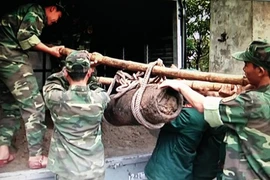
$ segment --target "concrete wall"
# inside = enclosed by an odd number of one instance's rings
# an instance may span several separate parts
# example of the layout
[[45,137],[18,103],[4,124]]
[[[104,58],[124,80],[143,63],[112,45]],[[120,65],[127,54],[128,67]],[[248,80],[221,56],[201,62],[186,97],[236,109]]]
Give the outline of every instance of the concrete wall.
[[[249,43],[254,39],[265,39],[270,40],[270,2],[266,2],[247,0],[211,0],[211,22],[210,59],[210,72],[216,72],[232,74],[243,74],[242,68],[244,63],[236,61],[232,59],[231,54],[237,51],[245,50]],[[225,42],[222,39],[221,34],[226,34]]]
[[256,39],[260,38],[261,39],[265,39],[269,41],[270,41],[270,3],[269,1],[267,2],[253,2],[253,38]]

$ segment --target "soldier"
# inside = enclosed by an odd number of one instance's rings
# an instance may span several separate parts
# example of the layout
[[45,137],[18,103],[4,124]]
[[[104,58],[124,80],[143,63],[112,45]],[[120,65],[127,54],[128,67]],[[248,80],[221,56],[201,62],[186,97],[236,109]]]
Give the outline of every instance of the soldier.
[[62,71],[49,76],[43,88],[43,93],[46,105],[50,111],[52,119],[54,123],[54,129],[51,141],[48,160],[48,169],[57,174],[58,179],[62,179],[83,180],[87,179],[96,180],[103,180],[105,174],[104,149],[101,137],[101,122],[105,108],[110,99],[105,90],[99,87],[87,83],[94,69],[90,67],[90,57],[88,51],[74,51],[69,55],[66,58],[65,66]]
[[29,157],[28,166],[33,169],[44,168],[47,162],[47,157],[42,155],[42,145],[44,134],[46,127],[43,123],[45,119],[45,107],[32,66],[29,63],[28,50],[36,50],[44,52],[56,57],[60,57],[59,49],[64,47],[62,46],[48,47],[40,41],[39,37],[45,25],[51,25],[58,22],[59,19],[63,16],[65,11],[60,4],[55,3],[52,5],[42,6],[38,4],[28,4],[20,6],[15,10],[3,16],[0,22],[0,80],[3,102],[1,104],[3,112],[0,122],[0,167],[1,167],[14,159],[14,157],[10,152],[11,141],[14,134],[20,127],[20,118],[22,118],[25,124],[26,135],[28,143]]
[[251,85],[255,86],[255,89],[249,90],[228,98],[212,97],[206,97],[196,92],[179,80],[167,80],[161,83],[160,87],[170,87],[182,93],[185,98],[199,111],[204,113],[204,118],[211,127],[219,127],[223,125],[228,127],[225,138],[226,154],[223,172],[222,179],[235,179],[240,180],[263,179],[270,179],[270,165],[269,167],[270,151],[269,145],[270,137],[270,125],[269,127],[270,118],[270,44],[263,41],[253,41],[249,46],[246,51],[233,54],[234,59],[245,62],[243,70]]

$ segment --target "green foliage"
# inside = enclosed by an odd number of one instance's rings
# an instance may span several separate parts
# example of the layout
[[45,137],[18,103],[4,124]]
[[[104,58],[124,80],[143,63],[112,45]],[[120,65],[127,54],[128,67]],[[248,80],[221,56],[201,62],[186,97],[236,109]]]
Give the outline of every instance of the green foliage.
[[186,23],[187,31],[186,29],[187,37],[186,43],[187,47],[187,61],[191,62],[192,66],[197,69],[199,69],[202,71],[208,71],[209,69],[209,54],[210,32],[210,0],[186,0]]

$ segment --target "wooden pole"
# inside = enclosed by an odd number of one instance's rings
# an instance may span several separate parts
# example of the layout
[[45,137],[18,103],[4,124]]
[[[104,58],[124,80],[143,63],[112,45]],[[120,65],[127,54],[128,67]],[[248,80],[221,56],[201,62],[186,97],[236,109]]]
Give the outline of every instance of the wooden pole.
[[[183,70],[169,68],[161,66],[155,66],[152,70],[152,74],[160,76],[165,76],[171,78],[179,78],[189,80],[197,80],[202,81],[213,82],[229,84],[236,84],[244,86],[248,84],[248,79],[241,75],[233,75],[217,73],[201,72],[197,71]],[[99,64],[107,65],[110,66],[124,70],[136,71],[140,71],[145,72],[147,69],[149,65],[147,64],[135,62],[128,60],[123,60],[101,55],[100,53],[94,52],[95,53],[91,53],[91,61],[95,61]],[[61,54],[66,56],[74,50],[68,48],[64,48],[60,50]]]
[[[229,85],[234,86],[231,84],[218,83],[212,82],[198,81],[184,80],[185,84],[186,84],[193,89],[197,91],[199,91],[203,89],[207,89],[209,91],[219,91],[223,85]],[[110,85],[112,83],[113,79],[114,78],[104,77],[97,77],[99,83],[103,84],[104,85]]]

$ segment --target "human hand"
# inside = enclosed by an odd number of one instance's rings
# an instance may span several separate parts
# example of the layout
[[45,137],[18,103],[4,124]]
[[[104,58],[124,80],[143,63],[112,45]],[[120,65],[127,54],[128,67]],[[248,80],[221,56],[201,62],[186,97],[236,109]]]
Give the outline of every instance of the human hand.
[[242,87],[242,93],[244,91],[256,89],[254,88],[256,87],[250,84],[245,85],[247,86]]
[[52,46],[54,47],[50,47],[50,51],[51,49],[50,54],[52,55],[59,58],[60,57],[63,55],[60,53],[61,49],[65,48],[65,46]]
[[236,86],[229,84],[226,84],[222,85],[218,92],[219,96],[222,97],[227,97],[232,95],[236,93],[238,87],[234,87]]
[[246,87],[240,86],[242,85],[238,85],[226,84],[228,85],[223,85],[219,91],[219,92],[220,97],[226,97],[231,96],[235,94],[239,94],[248,89],[252,88],[254,86],[248,85]]
[[219,97],[220,96],[218,92],[216,91],[212,91],[208,88],[199,88],[198,93],[199,93],[205,96]]
[[158,85],[158,88],[161,88],[170,87],[175,90],[178,91],[180,91],[181,86],[185,86],[187,85],[182,82],[184,80],[171,80],[167,79],[165,80]]
[[91,53],[90,57],[91,55],[90,59],[91,59],[90,63],[92,67],[95,67],[101,63],[98,62],[101,62],[103,58],[103,54],[102,56],[101,54],[97,52],[95,52]]

